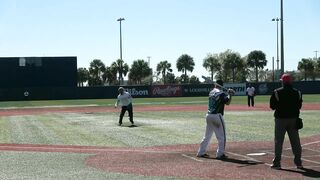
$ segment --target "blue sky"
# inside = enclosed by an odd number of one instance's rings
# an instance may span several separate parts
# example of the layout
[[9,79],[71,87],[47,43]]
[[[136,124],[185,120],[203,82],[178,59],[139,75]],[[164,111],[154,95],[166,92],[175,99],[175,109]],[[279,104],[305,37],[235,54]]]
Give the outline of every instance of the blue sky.
[[[261,50],[266,53],[268,64],[266,68],[272,69],[272,57],[276,57],[276,23],[270,20],[275,17],[280,17],[280,0],[131,0],[0,0],[0,57],[41,56],[78,56],[78,67],[89,67],[89,63],[94,59],[101,59],[107,66],[120,57],[119,46],[119,23],[117,19],[121,17],[126,18],[122,23],[123,49],[123,58],[130,66],[134,60],[141,59],[147,60],[149,55],[151,66],[154,70],[158,62],[168,60],[174,68],[175,76],[182,74],[176,70],[176,61],[179,56],[186,53],[194,58],[195,66],[193,73],[198,77],[209,74],[202,66],[203,60],[208,53],[219,53],[229,49],[239,52],[243,57],[253,50]],[[298,62],[302,58],[315,57],[316,49],[320,57],[320,0],[284,0],[285,70],[296,70]]]

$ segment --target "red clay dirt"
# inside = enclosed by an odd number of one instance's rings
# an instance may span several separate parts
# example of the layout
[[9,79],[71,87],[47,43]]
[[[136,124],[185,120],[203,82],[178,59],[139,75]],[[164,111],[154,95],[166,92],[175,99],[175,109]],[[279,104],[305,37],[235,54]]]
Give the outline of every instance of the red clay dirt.
[[[87,107],[58,107],[52,108],[54,107],[46,108],[24,108],[4,109],[0,109],[0,116],[5,116],[26,115],[32,115],[52,113],[85,113],[108,112],[117,112],[120,110],[110,106],[106,107],[98,106],[89,106]],[[141,106],[134,106],[134,112],[159,111],[201,111],[205,112],[207,109],[207,105],[180,105],[168,106],[145,105]],[[268,104],[258,104],[254,107],[250,107],[243,105],[234,105],[226,106],[226,110],[235,111],[271,111]],[[302,109],[303,110],[320,110],[320,103],[310,103],[308,104],[304,103]]]
[[[197,158],[195,155],[199,145],[195,144],[162,146],[138,148],[114,148],[106,147],[84,146],[52,145],[8,144],[0,144],[0,150],[42,152],[84,153],[93,155],[88,157],[85,162],[86,165],[109,172],[114,172],[147,176],[165,176],[187,178],[212,179],[287,179],[320,178],[320,135],[302,139],[303,149],[303,163],[306,169],[302,170],[296,169],[293,162],[293,156],[288,142],[285,143],[283,151],[282,170],[272,170],[269,166],[273,157],[273,143],[268,141],[247,142],[227,142],[227,151],[228,159],[222,161],[214,158]],[[214,157],[216,144],[212,144],[208,153]],[[264,155],[254,156],[247,155],[251,153],[264,153]]]

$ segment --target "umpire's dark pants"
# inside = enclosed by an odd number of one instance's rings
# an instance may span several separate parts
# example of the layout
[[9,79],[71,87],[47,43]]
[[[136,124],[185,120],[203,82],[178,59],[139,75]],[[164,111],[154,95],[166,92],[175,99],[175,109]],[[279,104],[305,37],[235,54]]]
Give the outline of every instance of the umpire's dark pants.
[[133,119],[133,109],[132,104],[127,105],[129,106],[122,106],[122,107],[119,119],[119,124],[122,124],[122,120],[124,115],[126,111],[128,111],[129,117],[130,122],[133,124],[134,124]]
[[302,165],[301,158],[301,154],[302,150],[300,142],[299,133],[297,128],[296,127],[296,118],[275,118],[275,137],[274,141],[275,145],[275,156],[273,160],[273,164],[279,164],[280,166],[282,152],[283,144],[286,131],[288,134],[294,156],[294,162],[297,166]]
[[254,96],[249,96],[248,94],[248,105],[250,108],[250,103],[253,108],[254,104]]

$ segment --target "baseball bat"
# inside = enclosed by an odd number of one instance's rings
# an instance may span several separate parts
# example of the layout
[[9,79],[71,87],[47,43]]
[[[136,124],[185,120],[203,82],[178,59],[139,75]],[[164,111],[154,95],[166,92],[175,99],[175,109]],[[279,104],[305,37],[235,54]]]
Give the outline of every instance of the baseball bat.
[[224,87],[217,83],[211,80],[211,79],[204,76],[202,76],[202,78],[209,82],[214,84],[214,85],[219,87],[224,91],[226,91],[229,95],[228,90],[229,88]]

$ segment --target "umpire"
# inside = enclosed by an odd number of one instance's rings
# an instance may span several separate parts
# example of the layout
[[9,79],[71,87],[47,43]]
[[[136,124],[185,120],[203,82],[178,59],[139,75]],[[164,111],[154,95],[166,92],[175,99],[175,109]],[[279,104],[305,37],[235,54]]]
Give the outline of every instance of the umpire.
[[275,135],[274,140],[275,150],[275,154],[271,168],[276,169],[281,169],[281,158],[282,150],[285,134],[287,132],[289,137],[292,149],[294,156],[294,163],[298,169],[303,169],[301,158],[301,154],[302,150],[300,142],[299,133],[296,127],[296,122],[298,117],[299,119],[300,110],[302,106],[302,96],[300,91],[292,87],[292,78],[290,74],[283,74],[280,80],[282,83],[282,87],[275,90],[274,91],[270,99],[270,109],[275,110],[274,114],[275,120]]
[[132,125],[130,126],[132,127],[134,126],[133,115],[132,98],[131,94],[129,92],[125,91],[123,87],[119,87],[118,91],[119,93],[117,97],[117,100],[115,104],[115,109],[119,104],[121,107],[121,112],[119,118],[119,124],[117,125],[121,126],[122,124],[122,120],[124,115],[126,111],[128,111],[129,117],[129,119]]

